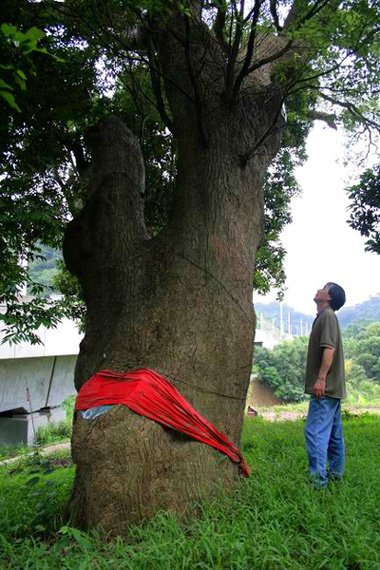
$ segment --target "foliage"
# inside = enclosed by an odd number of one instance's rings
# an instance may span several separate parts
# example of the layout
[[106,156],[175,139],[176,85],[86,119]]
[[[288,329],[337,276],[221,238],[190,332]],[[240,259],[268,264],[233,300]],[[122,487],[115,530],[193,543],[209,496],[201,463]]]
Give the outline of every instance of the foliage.
[[[89,107],[84,91],[88,89],[94,74],[89,64],[90,54],[85,50],[65,49],[65,60],[59,57],[63,53],[60,44],[62,36],[54,40],[51,34],[44,39],[55,57],[37,57],[33,60],[34,72],[28,79],[28,89],[19,94],[18,103],[21,111],[11,116],[10,121],[1,125],[0,154],[0,175],[2,179],[0,194],[0,264],[3,272],[0,289],[0,303],[6,305],[6,312],[0,316],[6,327],[5,340],[39,342],[39,338],[34,332],[40,325],[54,326],[65,313],[52,301],[43,299],[43,287],[36,284],[26,270],[27,265],[41,259],[41,243],[56,249],[60,248],[63,231],[75,201],[73,195],[74,182],[66,179],[67,165],[62,164],[63,157],[67,156],[77,136],[73,121],[78,121]],[[29,7],[24,5],[15,12],[13,3],[9,2],[4,5],[3,17],[14,22],[18,29],[28,28],[30,22],[35,20],[35,15],[28,13]],[[34,300],[20,303],[18,296],[20,286],[25,284]],[[80,65],[82,72],[75,77],[73,72]]]
[[286,278],[283,265],[286,252],[280,241],[280,235],[285,226],[291,222],[290,205],[290,200],[300,192],[298,185],[293,173],[294,167],[301,159],[299,155],[291,152],[289,148],[285,148],[278,155],[274,161],[267,175],[264,188],[265,196],[264,214],[265,232],[264,241],[257,252],[254,280],[254,287],[258,293],[263,294],[268,293],[273,286],[280,291],[281,298]]
[[[2,510],[0,525],[0,564],[11,570],[27,567],[31,570],[57,568],[109,568],[144,569],[181,568],[185,570],[195,568],[212,569],[280,568],[286,570],[300,570],[320,567],[373,569],[379,566],[380,540],[378,530],[378,506],[380,499],[378,480],[378,443],[380,435],[380,422],[378,417],[365,416],[358,418],[348,416],[344,421],[344,430],[349,452],[345,481],[319,493],[310,488],[307,480],[306,459],[304,446],[303,421],[267,423],[258,419],[248,419],[245,424],[242,450],[252,468],[251,476],[237,487],[233,493],[223,494],[212,501],[197,507],[199,516],[181,525],[170,513],[158,513],[154,519],[142,527],[131,527],[126,540],[117,539],[106,542],[95,533],[88,534],[61,524],[61,512],[68,495],[73,475],[72,468],[62,466],[33,486],[26,485],[26,481],[35,475],[26,469],[12,473],[13,468],[2,468],[0,481]],[[53,499],[49,497],[50,487],[58,493]],[[49,515],[40,512],[39,501]],[[47,486],[44,481],[53,481],[54,486]],[[36,491],[42,491],[37,497],[32,494]]]
[[363,381],[371,381],[380,384],[380,322],[368,323],[358,323],[348,326],[344,333],[345,355],[351,362],[351,366],[349,369],[349,378],[355,384],[360,386]]
[[61,442],[65,442],[71,438],[74,407],[76,396],[70,396],[65,399],[62,405],[65,410],[66,414],[65,420],[58,422],[50,422],[47,426],[39,427],[36,434],[36,445],[41,446]]
[[345,370],[346,382],[349,388],[349,392],[350,394],[352,389],[358,389],[363,383],[367,381],[367,377],[365,371],[361,365],[350,359],[345,360]]
[[253,372],[256,373],[260,381],[274,391],[275,395],[285,402],[296,402],[304,399],[304,371],[306,366],[307,344],[307,337],[297,337],[296,339],[283,342],[275,346],[273,350],[269,350],[263,347],[255,347]]
[[380,255],[380,163],[372,169],[367,170],[361,175],[359,183],[353,186],[348,189],[348,195],[350,202],[349,208],[350,212],[350,218],[348,222],[351,227],[359,231],[361,235],[367,237],[365,250],[374,252]]
[[[0,302],[8,308],[3,320],[8,328],[8,339],[37,341],[32,331],[42,323],[54,325],[64,315],[84,315],[72,284],[68,298],[62,303],[48,304],[43,318],[44,300],[20,306],[17,297],[18,287],[28,279],[30,289],[36,291],[32,279],[19,264],[20,259],[31,264],[37,259],[36,243],[60,249],[65,223],[82,208],[87,193],[86,178],[91,158],[89,139],[92,126],[111,113],[119,114],[140,140],[146,163],[145,215],[150,232],[155,236],[165,226],[175,187],[177,153],[175,136],[170,132],[171,115],[154,49],[156,18],[163,22],[173,16],[174,4],[162,1],[118,2],[16,2],[9,0],[3,5],[3,19],[8,23],[6,43],[12,42],[28,58],[33,55],[33,72],[28,75],[28,90],[20,90],[17,99],[18,110],[1,127],[0,154],[2,159],[0,205],[0,260],[3,283],[0,293]],[[275,88],[281,95],[280,115],[284,118],[283,148],[268,176],[265,192],[265,238],[258,255],[254,286],[263,293],[272,286],[283,287],[285,276],[283,266],[284,250],[279,240],[281,229],[290,221],[289,200],[297,191],[293,173],[294,166],[305,158],[305,139],[314,119],[323,120],[334,126],[340,122],[350,130],[377,128],[377,45],[374,39],[378,18],[378,4],[347,0],[339,5],[321,1],[312,10],[307,1],[297,3],[297,13],[285,25],[283,14],[288,8],[288,2],[280,2],[277,10],[275,3],[257,2],[258,12],[250,11],[247,17],[239,13],[235,2],[202,2],[202,29],[211,35],[214,44],[226,50],[226,62],[234,73],[226,73],[226,78],[240,76],[242,61],[237,58],[253,42],[260,53],[260,41],[270,36],[281,35],[287,46],[274,70]],[[193,24],[195,2],[179,2],[178,17]],[[27,75],[21,64],[17,64],[15,77],[22,83]],[[143,30],[143,50],[136,45],[140,39],[135,32],[140,26]],[[47,57],[39,50],[46,50],[55,57]],[[68,285],[66,277],[62,276],[63,289]]]
[[10,458],[21,456],[30,453],[30,449],[27,445],[23,444],[15,445],[4,444],[0,444],[0,460],[4,460]]
[[[346,377],[348,392],[348,400],[352,402],[377,400],[380,395],[379,387],[380,383],[380,322],[369,323],[358,321],[347,327],[343,334]],[[253,371],[257,374],[260,381],[272,389],[276,395],[285,402],[300,401],[304,396],[304,374],[306,365],[307,347],[307,337],[298,337],[291,341],[285,341],[275,346],[272,351],[262,347],[255,347]]]
[[11,25],[4,23],[0,27],[0,43],[2,55],[0,65],[0,100],[13,110],[21,112],[15,96],[16,92],[26,90],[28,76],[35,76],[35,69],[33,59],[36,53],[40,53],[49,55],[47,49],[39,46],[40,41],[45,37],[45,32],[34,26],[23,32]]
[[71,437],[72,427],[71,422],[67,420],[56,423],[52,423],[47,426],[42,426],[37,429],[36,438],[36,445],[44,445],[56,443],[67,440]]
[[[67,498],[73,474],[73,469],[71,461],[67,454],[43,457],[36,451],[32,456],[21,458],[17,464],[11,463],[8,468],[0,467],[2,471],[1,494],[0,502],[3,519],[1,525],[1,532],[16,537],[33,533],[39,535],[48,533],[52,526],[62,524],[64,504]],[[6,472],[6,482],[3,477]]]
[[50,247],[48,247],[42,244],[37,244],[39,251],[38,257],[37,257],[28,265],[28,274],[31,280],[44,286],[44,290],[49,293],[54,289],[54,280],[57,273],[57,262],[62,259],[60,252]]
[[60,301],[55,304],[59,306],[65,316],[77,322],[80,331],[84,331],[86,320],[86,310],[82,291],[78,279],[68,271],[62,259],[57,262],[57,271],[54,275],[53,280],[53,288],[63,295]]

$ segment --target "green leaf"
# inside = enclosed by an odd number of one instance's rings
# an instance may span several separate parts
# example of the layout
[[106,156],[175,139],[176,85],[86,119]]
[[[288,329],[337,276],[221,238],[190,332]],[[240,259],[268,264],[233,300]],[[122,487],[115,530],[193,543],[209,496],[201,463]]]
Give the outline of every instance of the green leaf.
[[0,80],[0,89],[7,89],[11,91],[13,91],[13,90],[12,86],[11,86],[1,79]]
[[26,56],[33,52],[43,53],[45,54],[52,55],[52,57],[55,57],[51,54],[48,54],[48,52],[46,48],[38,48],[34,46],[33,46],[28,49],[24,50],[23,51],[23,55]]
[[18,74],[15,73],[14,76],[14,81],[21,89],[21,90],[25,91],[26,89],[26,84],[25,80],[21,78]]
[[46,35],[44,31],[34,26],[35,27],[30,28],[24,35],[26,37],[28,41],[32,41],[36,43]]
[[5,23],[3,23],[0,28],[1,31],[5,36],[10,37],[15,36],[13,35],[17,34],[17,28],[15,28],[15,27]]
[[25,74],[21,69],[17,69],[15,72],[20,78],[26,81],[27,79],[26,75]]
[[21,112],[21,110],[17,103],[16,102],[15,98],[12,94],[7,91],[4,91],[0,89],[0,97],[1,97],[7,102],[10,107],[18,111],[19,112]]

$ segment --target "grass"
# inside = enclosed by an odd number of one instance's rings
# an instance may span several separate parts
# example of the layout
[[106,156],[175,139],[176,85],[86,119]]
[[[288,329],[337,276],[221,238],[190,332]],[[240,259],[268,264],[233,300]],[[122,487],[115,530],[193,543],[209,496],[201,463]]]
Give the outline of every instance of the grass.
[[[290,403],[270,406],[268,407],[261,406],[258,410],[260,414],[265,414],[267,413],[276,416],[276,418],[281,418],[286,413],[294,413],[295,416],[300,417],[306,417],[308,409],[309,402],[306,400],[298,403]],[[380,399],[369,400],[362,396],[361,399],[357,399],[347,400],[343,402],[342,407],[343,414],[347,416],[372,410],[375,412],[380,408]]]
[[36,442],[37,446],[59,443],[60,442],[69,440],[71,436],[74,404],[75,402],[75,396],[70,396],[62,403],[66,413],[66,419],[56,423],[50,423],[49,425],[38,428],[36,436]]
[[366,415],[344,419],[344,425],[347,447],[347,471],[345,481],[318,492],[308,486],[302,421],[269,423],[259,418],[246,419],[242,449],[252,469],[249,479],[241,479],[234,492],[202,506],[200,517],[180,526],[172,514],[161,513],[141,527],[130,529],[128,539],[105,543],[97,534],[87,534],[63,525],[63,509],[71,488],[73,469],[66,454],[43,460],[38,454],[15,465],[0,468],[0,567],[15,569],[137,569],[151,570],[208,569],[371,570],[380,569],[380,525],[378,511],[380,499],[378,443],[380,439],[380,417]]
[[23,455],[30,453],[30,448],[27,446],[23,444],[16,445],[12,445],[0,444],[0,461],[1,461],[10,457],[22,456]]
[[[66,419],[60,422],[47,424],[47,426],[39,427],[36,434],[36,447],[68,441],[71,437],[73,413],[75,398],[75,396],[70,396],[62,403],[66,413]],[[0,444],[0,461],[12,457],[23,455],[30,454],[31,448],[23,444],[16,445],[8,445]]]
[[63,525],[63,509],[71,487],[74,473],[74,469],[68,451],[61,453],[56,453],[48,457],[42,457],[38,451],[27,457],[21,457],[18,462],[0,468],[0,511],[2,515],[0,519],[0,534],[16,538],[22,537],[33,534],[39,535],[48,533],[48,529],[56,529]]

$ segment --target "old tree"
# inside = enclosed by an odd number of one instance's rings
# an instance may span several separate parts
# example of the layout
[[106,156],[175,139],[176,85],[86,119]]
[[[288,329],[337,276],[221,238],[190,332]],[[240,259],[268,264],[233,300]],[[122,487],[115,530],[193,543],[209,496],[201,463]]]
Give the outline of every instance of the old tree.
[[[265,237],[265,215],[271,198],[264,191],[266,175],[276,156],[291,162],[285,150],[301,148],[312,120],[322,120],[332,127],[342,123],[353,132],[359,126],[364,137],[377,131],[378,1],[298,0],[257,0],[253,2],[216,0],[68,1],[62,3],[8,3],[9,21],[24,30],[34,23],[46,32],[46,45],[61,58],[38,57],[26,91],[19,95],[20,114],[15,111],[1,131],[6,134],[1,150],[7,162],[5,208],[24,203],[15,233],[13,216],[5,217],[9,231],[2,240],[13,254],[45,236],[45,243],[56,243],[63,230],[62,219],[71,219],[64,232],[63,251],[67,267],[79,280],[86,306],[85,335],[77,362],[75,381],[78,390],[94,372],[105,368],[124,372],[142,367],[159,371],[206,417],[238,445],[240,439],[245,398],[251,367],[255,319],[251,300],[256,251]],[[162,507],[184,515],[196,501],[231,487],[238,474],[238,467],[212,448],[184,437],[122,407],[116,407],[94,423],[76,417],[72,444],[77,473],[70,507],[74,524],[86,529],[98,526],[111,533],[124,533],[128,523],[144,520]],[[164,223],[147,225],[148,206],[159,211],[162,194],[152,190],[152,173],[161,170],[156,183],[170,182],[170,200],[166,199]],[[151,143],[148,152],[143,144],[148,130],[159,132],[161,140],[170,140],[171,159],[162,145]],[[13,325],[23,313],[12,296],[6,322]],[[276,202],[284,200],[289,170],[277,187]],[[143,114],[147,106],[156,110],[156,123]],[[14,279],[15,266],[8,262],[6,275]],[[32,225],[24,210],[32,211]],[[144,193],[146,167],[148,192]],[[36,304],[34,315],[43,310]]]

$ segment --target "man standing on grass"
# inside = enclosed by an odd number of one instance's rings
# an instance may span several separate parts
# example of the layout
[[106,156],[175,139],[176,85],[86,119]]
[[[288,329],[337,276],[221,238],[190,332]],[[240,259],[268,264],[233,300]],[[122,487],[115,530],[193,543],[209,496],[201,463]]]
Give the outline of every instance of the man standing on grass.
[[344,471],[345,458],[344,443],[341,418],[341,401],[346,396],[343,352],[340,327],[335,312],[343,306],[346,300],[345,292],[340,286],[334,283],[327,283],[323,288],[318,290],[314,298],[317,308],[317,316],[313,324],[308,346],[305,386],[305,392],[311,395],[305,430],[307,452],[309,463],[309,471],[312,482],[317,488],[323,488],[327,486],[329,479],[342,479]]

